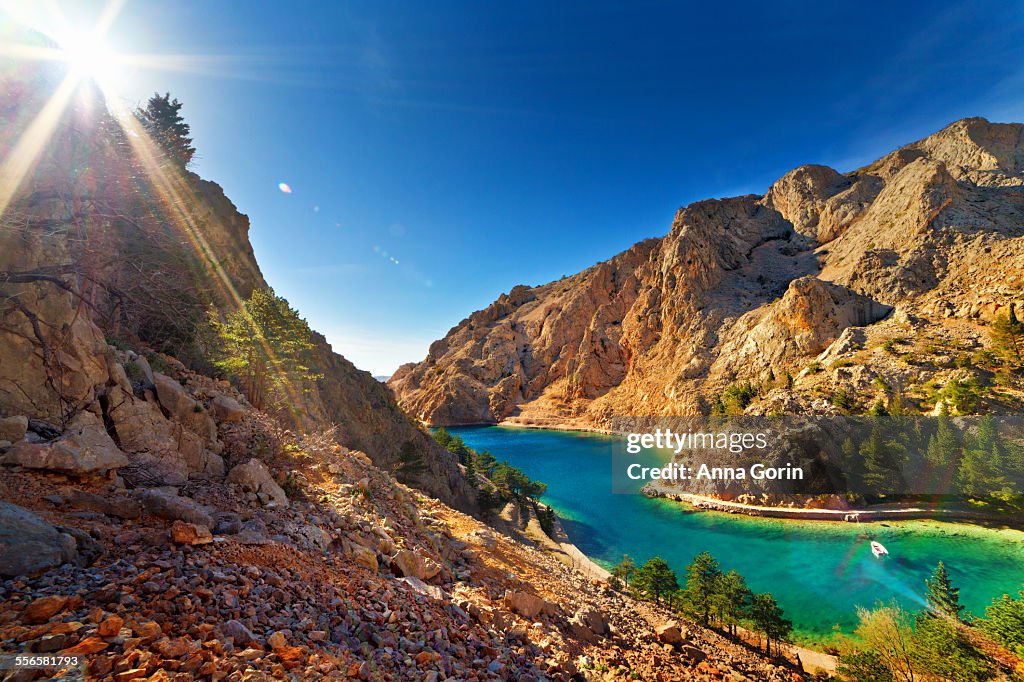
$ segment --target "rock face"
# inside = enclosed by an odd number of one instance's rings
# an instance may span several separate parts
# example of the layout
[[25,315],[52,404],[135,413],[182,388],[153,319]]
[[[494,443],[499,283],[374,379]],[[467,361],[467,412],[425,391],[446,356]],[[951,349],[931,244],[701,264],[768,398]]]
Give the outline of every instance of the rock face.
[[[197,397],[178,382],[178,374],[149,365],[154,356],[125,355],[107,344],[107,338],[138,341],[193,366],[208,367],[204,349],[194,330],[210,303],[222,311],[233,310],[256,289],[267,287],[249,241],[249,222],[216,185],[182,169],[174,171],[174,182],[154,182],[95,94],[82,91],[66,108],[38,161],[11,198],[0,233],[0,299],[7,302],[0,311],[0,439],[0,445],[15,443],[24,432],[5,418],[26,416],[64,429],[82,409],[103,416],[107,430],[121,450],[131,456],[132,485],[181,484],[182,475],[223,476],[223,463],[218,460],[216,422],[233,423],[243,418],[245,409],[231,396]],[[339,444],[365,452],[384,468],[394,468],[403,453],[415,452],[425,463],[408,482],[466,511],[475,510],[475,493],[462,477],[455,458],[406,417],[387,388],[337,354],[317,334],[314,363],[324,377],[304,389],[296,424],[313,431],[334,426]],[[3,105],[11,123],[0,132],[0,151],[11,151],[45,101],[43,84],[58,85],[61,76],[43,65],[5,81]],[[82,163],[81,139],[90,139],[89,173],[67,172]]]
[[36,515],[17,505],[0,500],[0,566],[0,576],[7,578],[38,573],[74,560],[77,556],[77,547],[74,538],[60,531]]
[[[517,286],[486,309],[472,314],[434,344],[423,362],[403,366],[388,382],[409,414],[431,425],[507,422],[609,427],[612,415],[706,415],[729,385],[743,383],[793,392],[793,399],[775,402],[813,412],[814,384],[833,390],[833,377],[809,378],[796,387],[782,379],[797,375],[849,329],[865,329],[868,344],[906,333],[891,312],[921,320],[914,335],[942,337],[939,320],[959,318],[979,327],[1021,296],[1019,273],[1024,267],[1024,126],[967,118],[846,175],[824,166],[803,166],[783,176],[763,195],[696,202],[679,210],[667,236],[642,243],[577,275],[537,287]],[[862,365],[854,347],[832,361]]]

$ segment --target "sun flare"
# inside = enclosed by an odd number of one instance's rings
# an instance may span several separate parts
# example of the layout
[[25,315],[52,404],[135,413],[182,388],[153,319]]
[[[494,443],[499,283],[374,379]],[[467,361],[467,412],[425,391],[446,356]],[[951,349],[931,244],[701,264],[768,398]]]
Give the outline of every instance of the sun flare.
[[117,54],[107,46],[102,36],[94,31],[73,31],[57,39],[61,49],[62,60],[70,66],[73,77],[77,80],[92,79],[105,88],[109,88],[117,84],[121,63]]

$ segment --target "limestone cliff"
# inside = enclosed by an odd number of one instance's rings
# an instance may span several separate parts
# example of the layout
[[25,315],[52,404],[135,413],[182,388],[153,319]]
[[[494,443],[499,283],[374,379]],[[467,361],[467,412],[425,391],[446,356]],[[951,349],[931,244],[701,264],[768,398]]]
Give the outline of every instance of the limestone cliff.
[[[257,288],[267,287],[249,241],[249,221],[215,184],[152,155],[108,113],[98,92],[83,83],[33,157],[19,145],[60,79],[46,67],[10,71],[0,85],[0,106],[11,123],[0,130],[0,158],[7,160],[5,181],[13,192],[0,221],[0,417],[25,416],[59,433],[84,411],[97,415],[128,453],[182,453],[181,429],[162,426],[162,405],[138,386],[133,390],[109,343],[123,340],[134,346],[171,354],[195,369],[210,370],[207,349],[211,341],[198,332],[209,310],[230,310]],[[412,483],[461,510],[474,510],[474,496],[453,457],[402,413],[389,390],[336,353],[318,334],[313,360],[324,377],[303,394],[298,410],[307,428],[324,429],[334,425],[341,444],[365,451],[382,469],[394,469],[402,452],[413,453],[425,463]],[[208,449],[216,438],[205,438]]]
[[[612,415],[707,414],[730,384],[749,383],[758,390],[749,411],[828,411],[831,393],[851,386],[870,393],[874,375],[879,399],[916,401],[917,408],[930,409],[925,384],[948,381],[953,365],[987,345],[987,324],[1010,303],[1024,299],[1024,126],[972,119],[961,121],[847,175],[823,166],[803,166],[786,174],[761,195],[698,202],[679,210],[667,236],[644,242],[577,275],[539,287],[516,287],[485,310],[473,314],[432,345],[424,361],[402,367],[389,382],[409,414],[429,424],[515,422],[528,424],[607,426]],[[985,399],[1004,407],[1021,401],[1019,386],[994,388]],[[900,355],[938,355],[946,360],[894,363],[891,342],[902,344]],[[995,368],[982,366],[968,370],[985,380]]]

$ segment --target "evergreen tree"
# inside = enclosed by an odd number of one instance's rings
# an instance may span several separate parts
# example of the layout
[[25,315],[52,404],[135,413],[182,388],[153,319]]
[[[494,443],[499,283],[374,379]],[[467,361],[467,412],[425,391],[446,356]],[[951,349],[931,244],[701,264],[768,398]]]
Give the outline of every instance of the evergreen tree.
[[985,617],[979,623],[981,630],[994,639],[1013,651],[1020,657],[1024,657],[1024,590],[1020,590],[1016,599],[1007,594],[995,599],[986,609]]
[[400,450],[398,463],[393,470],[396,475],[404,480],[413,480],[419,477],[423,473],[427,471],[428,467],[422,453],[421,453],[412,440],[405,442]]
[[753,594],[750,609],[750,616],[756,630],[764,634],[766,638],[766,652],[771,655],[771,645],[773,641],[779,643],[787,641],[792,631],[792,622],[784,617],[784,612],[771,594],[767,593]]
[[901,444],[892,440],[886,440],[880,423],[876,420],[872,426],[871,434],[861,445],[859,451],[864,463],[863,481],[867,491],[877,494],[896,494],[903,491],[904,485],[902,473],[906,458],[905,450]]
[[646,562],[637,570],[634,582],[634,588],[658,601],[664,596],[669,596],[678,589],[677,576],[661,557],[656,556]]
[[285,299],[276,295],[272,289],[255,289],[249,299],[243,302],[242,307],[222,320],[212,311],[210,321],[219,338],[219,346],[213,350],[215,366],[238,380],[252,405],[258,409],[270,408],[286,403],[293,409],[299,409],[290,403],[309,388],[304,385],[323,377],[311,365],[315,346],[311,329]]
[[176,98],[172,100],[169,93],[162,96],[157,92],[147,102],[147,106],[136,111],[137,118],[155,143],[159,145],[169,157],[183,167],[187,167],[196,151],[192,144],[189,124],[185,123],[180,111],[183,105]]
[[636,571],[635,563],[633,561],[628,555],[623,555],[622,561],[612,569],[611,573],[620,580],[627,586],[632,578]]
[[1008,314],[1000,315],[993,324],[990,335],[993,348],[998,355],[1002,357],[1008,367],[1020,366],[1024,357],[1024,324],[1018,320],[1014,306],[1011,302]]
[[959,468],[961,442],[958,431],[945,412],[945,402],[936,421],[936,431],[929,439],[925,454],[925,459],[929,474],[929,492],[939,493],[950,492],[948,482],[955,478],[954,474]]
[[962,635],[954,624],[941,619],[925,617],[918,617],[912,639],[910,657],[914,670],[927,679],[948,680],[952,682],[983,682],[994,677],[995,671],[991,662]]
[[959,621],[964,607],[959,603],[959,588],[953,586],[943,561],[939,561],[937,567],[930,578],[926,579],[927,588],[925,597],[928,608],[935,614],[948,617]]
[[749,611],[753,594],[746,584],[743,576],[735,570],[731,570],[719,576],[715,599],[720,621],[728,630],[731,635],[736,636],[736,628]]
[[980,420],[975,434],[969,438],[964,450],[958,473],[959,486],[962,493],[971,497],[984,498],[1003,491],[1008,487],[1004,474],[1003,460],[1004,454],[996,420],[989,414]]
[[708,552],[702,552],[696,556],[686,569],[686,582],[683,594],[684,599],[689,608],[705,625],[709,623],[715,597],[721,573],[717,560]]

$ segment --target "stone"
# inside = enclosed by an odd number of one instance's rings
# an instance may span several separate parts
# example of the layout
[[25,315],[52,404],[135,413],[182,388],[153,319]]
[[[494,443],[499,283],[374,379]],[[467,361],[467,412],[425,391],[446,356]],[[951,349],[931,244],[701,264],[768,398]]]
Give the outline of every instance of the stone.
[[234,618],[225,622],[220,626],[220,630],[223,636],[231,638],[236,647],[244,647],[257,642],[255,635],[242,623]]
[[610,627],[606,618],[601,612],[595,609],[587,607],[583,607],[578,609],[570,620],[570,623],[584,628],[590,633],[596,636],[606,636],[610,634]]
[[542,614],[553,614],[557,608],[553,603],[549,602],[538,596],[526,592],[518,591],[506,591],[504,595],[503,601],[506,607],[524,617],[528,619],[532,619]]
[[109,644],[98,637],[92,636],[84,639],[76,645],[60,652],[61,656],[74,656],[78,655],[83,656],[92,655],[105,650]]
[[139,496],[145,509],[156,516],[173,521],[179,520],[209,529],[214,527],[215,521],[207,509],[191,498],[178,495],[162,489],[143,489]]
[[687,658],[691,663],[698,663],[703,661],[707,658],[707,654],[702,650],[693,646],[685,645],[680,650],[681,655]]
[[179,520],[175,520],[170,529],[172,541],[177,544],[196,545],[212,543],[214,538],[208,527],[195,524]]
[[410,576],[399,579],[408,585],[414,590],[419,593],[437,600],[444,600],[446,596],[444,590],[437,586],[427,584],[415,577]]
[[83,475],[103,472],[129,464],[128,458],[113,441],[98,418],[90,412],[82,411],[72,420],[65,435],[58,440],[46,443],[19,443],[7,451],[3,457],[4,462],[34,469],[42,469],[76,475]]
[[240,421],[246,416],[246,410],[234,398],[221,394],[214,397],[211,403],[211,409],[216,421],[222,423],[230,423]]
[[375,572],[378,570],[378,560],[376,554],[371,550],[359,544],[352,543],[348,556],[355,564]]
[[52,617],[63,610],[68,603],[68,598],[64,596],[49,596],[36,599],[29,604],[20,614],[20,620],[27,624],[39,624],[44,623]]
[[257,494],[264,494],[269,501],[267,506],[288,507],[288,499],[286,494],[273,478],[269,470],[263,462],[252,457],[246,463],[240,464],[232,468],[227,477],[228,482],[237,484],[244,490]]
[[28,420],[26,416],[19,415],[8,417],[0,418],[0,441],[6,441],[13,443],[21,440],[25,437],[28,426]]
[[67,504],[75,508],[92,510],[108,516],[126,519],[137,519],[141,514],[142,508],[138,501],[122,495],[116,495],[109,499],[93,493],[75,489],[68,494],[67,498],[62,500],[57,506]]
[[655,634],[662,643],[673,645],[673,646],[682,644],[683,640],[683,635],[681,630],[676,622],[672,621],[655,627]]
[[59,530],[35,514],[19,506],[0,500],[0,576],[11,578],[24,575],[33,575],[78,559],[77,543],[73,537]]
[[117,615],[110,615],[99,623],[96,630],[96,634],[101,637],[108,638],[117,636],[120,632],[124,624],[123,618]]
[[402,549],[397,552],[392,560],[403,576],[416,578],[420,580],[428,580],[436,576],[441,571],[441,566],[436,562],[422,555],[421,553],[406,549]]

